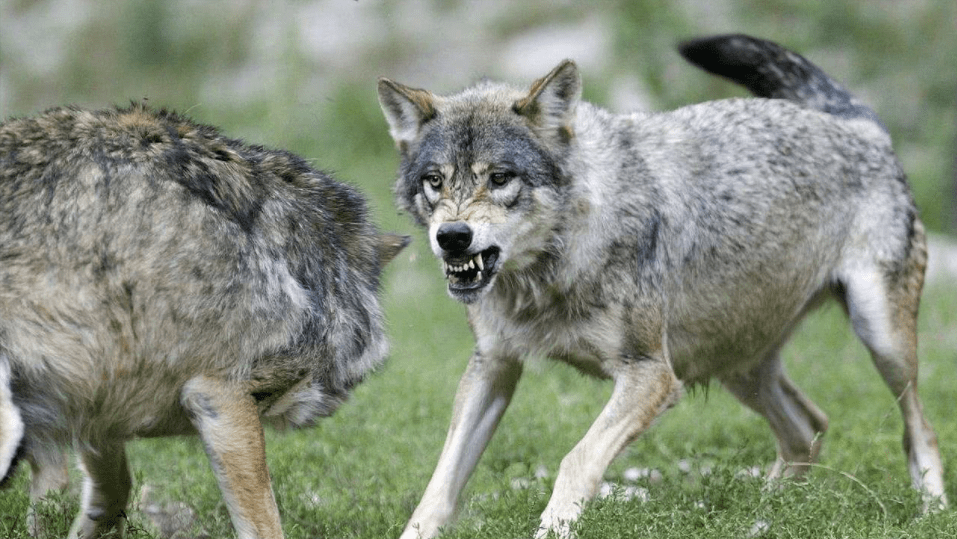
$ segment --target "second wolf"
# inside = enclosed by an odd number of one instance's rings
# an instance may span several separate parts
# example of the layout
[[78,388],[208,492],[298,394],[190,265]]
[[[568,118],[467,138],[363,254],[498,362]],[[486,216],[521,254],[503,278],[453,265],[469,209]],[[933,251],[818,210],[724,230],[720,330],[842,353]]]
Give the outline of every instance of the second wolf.
[[827,417],[795,387],[783,370],[779,350],[803,317],[829,297],[839,301],[901,408],[910,476],[930,509],[946,502],[936,435],[924,416],[917,391],[917,313],[927,255],[923,228],[889,136],[874,113],[807,60],[770,42],[734,34],[685,43],[681,51],[691,62],[747,85],[763,99],[738,99],[699,104],[667,113],[615,115],[580,100],[581,83],[577,67],[568,60],[525,90],[488,81],[447,97],[382,79],[379,98],[401,157],[396,193],[400,205],[428,230],[432,251],[440,258],[451,296],[465,303],[477,343],[456,395],[450,430],[435,471],[402,537],[431,537],[451,519],[457,499],[508,404],[529,354],[545,354],[615,383],[609,402],[580,442],[563,459],[537,534],[554,530],[566,535],[585,501],[593,497],[609,462],[680,396],[683,383],[701,383],[715,377],[742,402],[766,418],[778,441],[778,456],[768,475],[772,478],[803,474],[818,455]]
[[69,536],[92,537],[123,531],[131,484],[123,443],[131,437],[199,433],[208,454],[239,538],[279,538],[283,534],[266,464],[261,415],[300,426],[333,412],[365,374],[383,362],[387,349],[378,292],[381,270],[405,244],[406,238],[376,232],[361,194],[288,153],[245,144],[176,114],[135,105],[128,108],[94,111],[63,107],[0,125],[0,478],[9,475],[18,456],[34,465],[33,499],[62,483],[61,446],[76,447],[85,476],[82,507]]

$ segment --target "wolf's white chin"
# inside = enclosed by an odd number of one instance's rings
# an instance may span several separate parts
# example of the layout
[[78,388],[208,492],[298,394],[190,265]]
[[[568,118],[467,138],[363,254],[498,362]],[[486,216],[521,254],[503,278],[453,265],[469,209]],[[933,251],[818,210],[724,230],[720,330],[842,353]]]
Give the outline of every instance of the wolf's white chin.
[[456,278],[453,274],[448,277],[448,292],[451,297],[456,300],[466,304],[471,304],[477,301],[487,293],[492,287],[492,282],[494,279],[494,275],[488,275],[483,277],[479,277],[477,282],[469,283],[456,282]]

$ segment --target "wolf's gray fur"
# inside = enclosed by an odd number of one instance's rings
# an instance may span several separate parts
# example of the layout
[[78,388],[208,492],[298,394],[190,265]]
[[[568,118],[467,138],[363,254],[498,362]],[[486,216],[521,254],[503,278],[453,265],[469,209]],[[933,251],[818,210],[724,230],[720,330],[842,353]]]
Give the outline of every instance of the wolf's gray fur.
[[923,493],[928,509],[944,503],[942,472],[935,434],[924,418],[917,394],[916,317],[926,258],[924,231],[888,135],[870,111],[808,61],[772,43],[743,36],[722,36],[688,44],[682,49],[694,62],[780,99],[737,99],[693,105],[672,112],[617,115],[580,100],[581,84],[576,66],[567,60],[526,90],[487,81],[451,96],[439,96],[383,79],[379,85],[379,98],[401,157],[396,192],[399,205],[429,230],[430,243],[444,270],[451,296],[466,303],[477,346],[458,390],[449,434],[432,478],[402,537],[431,537],[451,519],[457,498],[509,402],[527,356],[542,353],[615,382],[612,398],[583,439],[563,460],[538,533],[554,530],[566,535],[583,502],[595,494],[608,462],[680,396],[682,385],[716,379],[768,421],[778,440],[778,458],[769,472],[770,478],[802,474],[816,457],[828,419],[785,375],[778,351],[805,314],[830,297],[842,304],[901,408],[905,425],[905,447],[914,486]]
[[377,293],[382,266],[404,246],[408,238],[376,233],[361,195],[286,152],[247,145],[174,113],[133,105],[128,108],[94,111],[66,108],[51,109],[38,117],[9,120],[0,129],[0,477],[11,473],[14,453],[26,457],[34,466],[34,496],[59,482],[42,474],[47,465],[61,463],[59,447],[72,444],[79,452],[86,477],[83,506],[70,536],[92,537],[122,526],[130,484],[122,443],[128,438],[198,432],[202,436],[240,537],[278,537],[282,534],[265,464],[259,415],[302,426],[332,412],[366,373],[380,364],[388,351]]

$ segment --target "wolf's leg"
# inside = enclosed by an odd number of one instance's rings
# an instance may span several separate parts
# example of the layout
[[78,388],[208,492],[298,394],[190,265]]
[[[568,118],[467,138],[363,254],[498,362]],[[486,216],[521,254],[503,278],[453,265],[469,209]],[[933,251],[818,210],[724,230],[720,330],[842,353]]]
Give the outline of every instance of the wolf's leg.
[[118,536],[125,536],[126,508],[132,484],[128,468],[124,444],[121,442],[82,451],[80,455],[80,465],[84,475],[84,481],[80,515],[75,520],[69,534],[69,538],[94,538],[115,530]]
[[436,468],[421,500],[400,539],[428,538],[435,536],[440,528],[451,520],[460,493],[472,472],[510,401],[522,372],[519,361],[488,358],[476,353],[471,359],[459,385],[455,398],[450,428]]
[[35,537],[43,535],[44,525],[36,515],[35,506],[52,491],[63,491],[69,484],[69,474],[67,466],[68,456],[59,448],[52,448],[50,450],[41,454],[28,454],[26,457],[31,467],[32,474],[29,492],[31,504],[27,514],[27,526],[30,534]]
[[217,479],[238,537],[242,539],[264,538],[275,539],[283,537],[280,520],[266,464],[264,435],[254,398],[243,388],[220,379],[197,376],[186,383],[182,392],[181,400],[202,440]]
[[[935,432],[925,417],[917,391],[917,314],[923,273],[919,263],[914,262],[911,267],[900,274],[886,275],[878,269],[859,269],[845,277],[847,309],[856,333],[866,345],[878,370],[896,398],[904,419],[903,445],[908,457],[909,470],[914,487],[922,493],[925,511],[946,506],[942,466]],[[919,258],[923,251],[915,247],[913,257]]]
[[552,496],[541,517],[541,522],[537,537],[545,537],[550,530],[562,536],[568,536],[570,523],[578,518],[584,502],[592,498],[596,493],[605,470],[617,454],[651,424],[653,420],[676,401],[680,393],[680,384],[667,362],[661,359],[648,358],[624,364],[613,376],[615,384],[610,400],[584,437],[562,460]]
[[768,422],[777,439],[778,453],[776,461],[768,474],[768,479],[776,479],[785,476],[799,476],[808,470],[807,464],[815,461],[821,447],[819,436],[827,430],[828,422],[826,415],[801,393],[785,374],[778,351],[776,350],[749,372],[721,378],[724,386],[744,404],[765,418]]
[[59,447],[39,455],[29,453],[26,457],[31,466],[32,475],[29,493],[31,501],[40,500],[52,491],[63,491],[69,484],[68,460],[67,455]]

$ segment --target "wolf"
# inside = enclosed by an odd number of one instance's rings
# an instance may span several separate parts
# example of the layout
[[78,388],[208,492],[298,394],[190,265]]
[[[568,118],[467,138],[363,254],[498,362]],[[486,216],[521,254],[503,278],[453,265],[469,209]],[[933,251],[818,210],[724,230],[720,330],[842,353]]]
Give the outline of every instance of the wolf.
[[459,496],[508,405],[528,356],[547,356],[614,382],[611,398],[579,443],[563,459],[536,535],[568,535],[583,503],[592,498],[610,461],[678,399],[684,388],[716,379],[738,399],[766,419],[777,440],[777,458],[767,474],[770,479],[803,475],[818,455],[828,419],[787,377],[779,354],[782,346],[806,314],[831,297],[841,304],[902,411],[909,473],[928,510],[946,504],[937,437],[924,415],[917,390],[916,320],[927,256],[924,229],[888,134],[873,112],[807,59],[774,43],[743,35],[722,35],[685,42],[679,49],[691,62],[750,87],[759,97],[706,102],[663,113],[615,114],[581,100],[582,81],[576,65],[568,59],[525,89],[486,80],[448,97],[380,78],[378,97],[400,157],[395,193],[398,204],[427,230],[431,249],[440,261],[450,297],[464,303],[477,344],[455,395],[450,428],[433,475],[401,538],[433,537],[450,521]]
[[123,444],[130,438],[196,433],[202,439],[239,538],[279,538],[283,535],[265,458],[262,419],[300,427],[332,413],[361,379],[384,361],[388,347],[378,293],[383,267],[409,242],[406,236],[379,233],[371,221],[366,201],[356,189],[337,181],[291,153],[247,144],[178,114],[135,104],[96,111],[70,107],[54,108],[34,117],[12,119],[0,126],[0,477],[9,477],[19,457],[34,465],[33,499],[64,483],[62,448],[75,448],[84,477],[82,505],[68,536],[88,538],[124,531],[131,481]]

